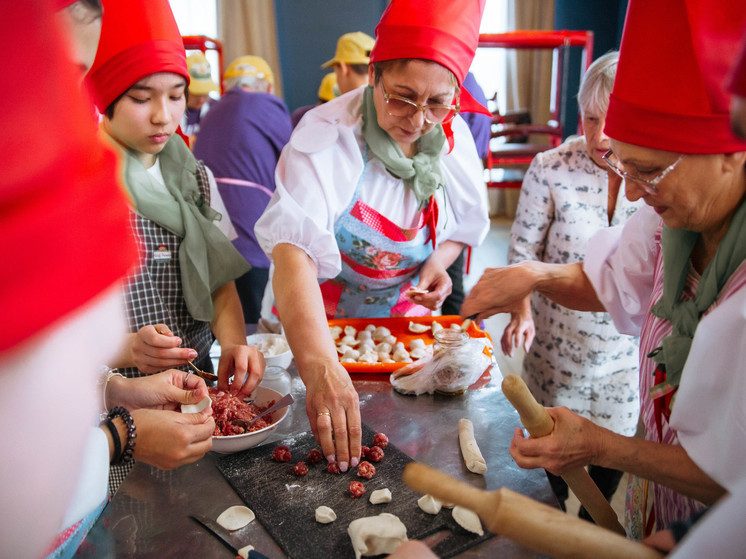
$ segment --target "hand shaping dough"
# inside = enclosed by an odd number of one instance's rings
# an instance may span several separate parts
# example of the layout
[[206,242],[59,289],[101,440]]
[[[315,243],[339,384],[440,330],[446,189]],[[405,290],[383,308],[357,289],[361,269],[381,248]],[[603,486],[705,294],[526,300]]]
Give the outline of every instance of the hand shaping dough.
[[469,419],[459,419],[459,441],[464,461],[468,470],[474,473],[483,474],[487,471],[487,467],[486,462],[481,453],[475,440],[473,425]]
[[430,495],[426,494],[421,497],[417,502],[419,507],[425,512],[429,514],[436,515],[440,512],[442,506],[442,502],[434,497]]
[[230,507],[221,513],[217,519],[217,523],[227,530],[232,531],[242,528],[254,520],[255,516],[253,512],[248,507],[238,505]]
[[207,396],[195,404],[181,404],[181,413],[198,413],[211,406],[212,402],[210,396]]
[[376,490],[370,494],[369,501],[373,504],[380,504],[387,503],[391,502],[392,498],[391,491],[387,488]]
[[478,515],[472,511],[466,508],[459,506],[453,508],[452,513],[454,520],[467,531],[483,536],[484,532]]
[[407,540],[406,527],[397,516],[387,513],[383,513],[377,516],[359,518],[351,522],[348,527],[348,531],[355,553],[356,559],[360,559],[361,556],[372,556],[392,553],[398,545]]
[[318,523],[327,524],[332,522],[337,519],[336,513],[329,507],[325,506],[319,506],[315,511],[315,519]]

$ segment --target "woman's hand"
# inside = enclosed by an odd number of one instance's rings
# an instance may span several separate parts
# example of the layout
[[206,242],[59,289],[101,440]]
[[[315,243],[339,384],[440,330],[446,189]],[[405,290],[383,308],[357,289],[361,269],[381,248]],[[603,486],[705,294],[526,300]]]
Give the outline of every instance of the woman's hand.
[[132,410],[143,408],[178,411],[182,404],[195,404],[208,396],[208,391],[204,380],[194,374],[189,375],[182,371],[172,369],[157,374],[135,378],[124,378],[113,375],[107,385],[105,398],[108,408],[120,405]]
[[412,301],[429,309],[434,311],[440,308],[445,300],[450,294],[452,290],[452,281],[445,269],[437,269],[433,266],[429,267],[425,265],[420,273],[419,282],[415,289],[428,290],[425,294],[415,293],[408,296]]
[[495,314],[516,311],[520,312],[523,301],[534,290],[534,279],[528,267],[522,263],[506,267],[486,269],[482,276],[466,297],[461,308],[461,316],[471,316],[477,314],[477,320],[484,319]]
[[519,311],[511,313],[511,320],[504,330],[501,340],[501,346],[503,353],[509,357],[512,357],[514,348],[521,346],[527,353],[535,337],[535,327],[530,306],[530,294],[524,300]]
[[345,471],[350,467],[355,467],[359,464],[362,430],[358,394],[354,388],[349,375],[339,362],[334,362],[306,376],[306,409],[312,431],[317,442],[321,446],[323,454],[329,462],[338,462],[341,471]]
[[561,475],[567,471],[593,463],[597,465],[608,436],[611,432],[598,426],[563,407],[546,409],[554,421],[554,429],[550,434],[539,438],[526,438],[521,428],[516,428],[510,447],[510,454],[519,466],[526,469],[543,468],[555,475]]
[[215,428],[211,406],[201,412],[194,414],[183,414],[179,412],[166,410],[140,409],[131,412],[136,428],[137,437],[133,455],[135,459],[165,470],[172,469],[198,460],[212,448],[212,435]]
[[[224,390],[229,389],[234,395],[238,393],[248,395],[252,392],[262,379],[265,367],[264,355],[255,347],[244,344],[240,344],[224,346],[221,343],[221,354],[218,367],[218,387]],[[229,385],[229,380],[232,376],[233,378]]]
[[165,324],[156,324],[142,327],[137,333],[128,335],[124,354],[116,363],[116,367],[128,367],[135,366],[143,373],[150,374],[183,365],[197,357],[197,352],[193,349],[180,347],[182,343],[181,338],[175,336]]

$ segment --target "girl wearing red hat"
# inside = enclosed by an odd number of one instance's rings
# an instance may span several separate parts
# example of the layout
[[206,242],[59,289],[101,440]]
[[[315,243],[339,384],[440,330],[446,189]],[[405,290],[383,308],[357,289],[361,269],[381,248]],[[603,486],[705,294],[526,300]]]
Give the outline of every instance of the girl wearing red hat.
[[[517,431],[510,452],[521,467],[543,467],[556,474],[589,463],[633,473],[626,515],[628,534],[640,538],[645,528],[661,528],[688,517],[739,484],[746,470],[746,375],[742,374],[746,353],[746,264],[746,143],[736,138],[730,130],[724,79],[746,24],[746,13],[740,0],[719,1],[716,8],[705,0],[630,1],[615,85],[610,101],[605,129],[612,149],[604,156],[611,170],[626,178],[626,197],[647,203],[622,230],[604,230],[590,241],[585,265],[554,265],[532,262],[486,272],[465,302],[461,312],[483,316],[501,312],[534,289],[573,309],[609,311],[621,332],[640,336],[640,398],[644,440],[617,435],[560,407],[548,410],[555,420],[555,429],[549,437],[530,441]],[[654,513],[645,519],[644,496],[650,482]],[[663,27],[667,33],[655,44]]]
[[[328,460],[339,462],[341,471],[357,464],[360,452],[360,417],[357,395],[328,334],[327,317],[358,317],[420,316],[439,308],[452,286],[446,270],[465,245],[479,245],[489,229],[482,168],[467,126],[457,113],[474,105],[468,93],[459,87],[475,53],[483,1],[457,2],[421,0],[393,0],[376,28],[376,44],[370,56],[369,85],[351,92],[309,112],[293,134],[277,165],[277,190],[255,229],[261,246],[274,263],[273,289],[279,314],[307,390],[307,410],[312,428]],[[415,286],[426,293],[412,294]]]
[[[167,0],[105,1],[101,40],[95,62],[86,79],[99,109],[103,114],[102,128],[123,148],[125,184],[135,204],[129,220],[140,244],[140,267],[129,277],[125,299],[132,333],[117,364],[126,376],[139,376],[194,362],[201,369],[212,370],[208,351],[216,336],[222,348],[219,366],[220,384],[227,389],[229,376],[235,373],[234,385],[237,390],[244,383],[250,393],[262,377],[264,361],[257,349],[247,346],[242,311],[233,280],[249,269],[226,235],[230,224],[224,208],[213,209],[219,199],[215,182],[202,163],[198,163],[176,131],[185,108],[185,91],[189,78],[182,40]],[[129,468],[112,469],[111,486],[114,491]]]

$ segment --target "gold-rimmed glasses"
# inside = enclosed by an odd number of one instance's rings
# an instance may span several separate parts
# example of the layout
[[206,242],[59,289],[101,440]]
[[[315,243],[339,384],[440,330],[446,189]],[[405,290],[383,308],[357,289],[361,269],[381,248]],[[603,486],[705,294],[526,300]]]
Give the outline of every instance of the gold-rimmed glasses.
[[633,181],[637,183],[649,194],[654,195],[658,193],[657,185],[672,171],[685,156],[685,154],[680,154],[678,158],[670,165],[666,168],[657,176],[652,179],[648,179],[635,175],[629,173],[619,168],[620,162],[611,149],[610,149],[601,157],[612,171],[623,179]]
[[424,120],[429,124],[444,124],[450,122],[458,113],[460,109],[460,99],[457,92],[457,102],[455,105],[445,104],[419,104],[407,98],[392,94],[387,93],[382,78],[380,81],[385,102],[386,102],[387,112],[390,116],[411,118],[418,110],[422,111]]

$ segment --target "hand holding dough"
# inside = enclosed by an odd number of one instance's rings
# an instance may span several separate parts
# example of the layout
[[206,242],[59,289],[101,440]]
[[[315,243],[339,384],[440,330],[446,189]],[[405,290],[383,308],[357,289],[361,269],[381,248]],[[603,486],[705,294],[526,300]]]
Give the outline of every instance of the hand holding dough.
[[359,518],[350,523],[348,530],[357,559],[363,556],[372,556],[391,553],[403,542],[408,540],[405,526],[397,516],[387,513],[383,513],[377,516]]
[[459,419],[459,441],[464,461],[468,470],[474,473],[483,474],[487,471],[487,467],[486,462],[479,449],[475,439],[473,425],[469,419]]

